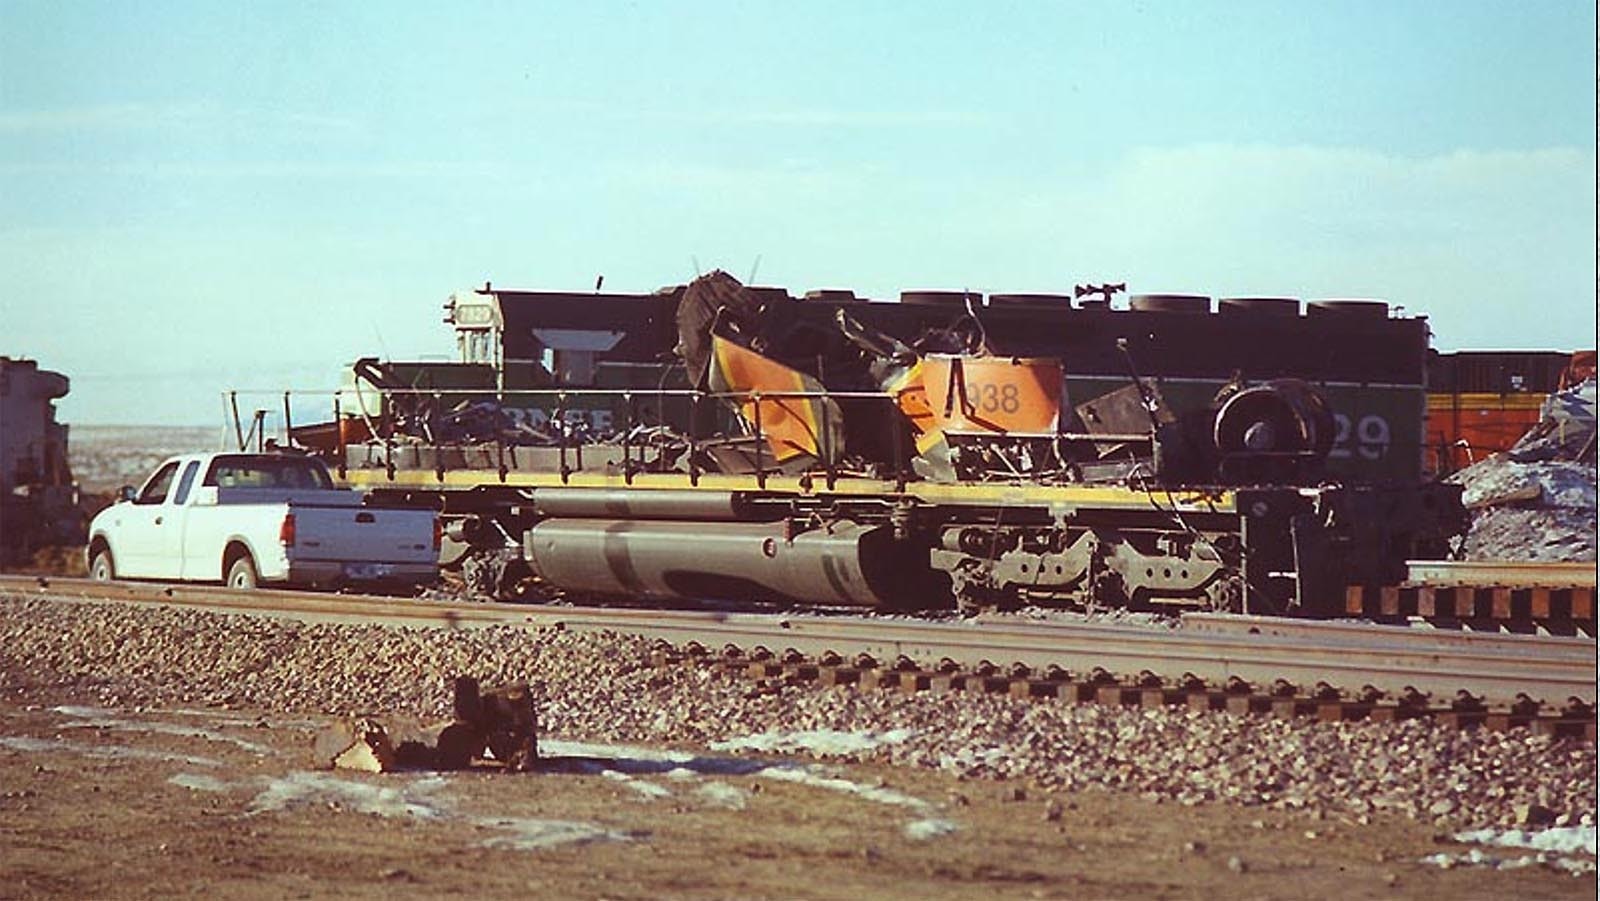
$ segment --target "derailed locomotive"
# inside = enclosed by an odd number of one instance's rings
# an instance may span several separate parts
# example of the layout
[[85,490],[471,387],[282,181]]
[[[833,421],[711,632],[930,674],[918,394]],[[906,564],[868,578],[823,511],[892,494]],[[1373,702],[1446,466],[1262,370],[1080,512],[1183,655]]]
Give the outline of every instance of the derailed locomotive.
[[358,362],[335,402],[335,421],[292,430],[294,441],[328,456],[344,480],[394,502],[438,504],[449,519],[453,560],[501,594],[534,580],[565,592],[653,598],[785,600],[888,608],[1022,605],[1189,607],[1317,615],[1337,613],[1350,586],[1396,584],[1408,559],[1442,556],[1466,522],[1456,487],[1420,482],[1427,321],[1393,316],[1382,302],[1236,298],[1143,294],[1118,303],[1119,285],[1080,286],[1075,296],[906,292],[897,303],[870,302],[836,290],[795,297],[781,289],[747,287],[719,271],[683,286],[643,295],[483,290],[452,297],[446,320],[456,326],[461,359],[451,364]]

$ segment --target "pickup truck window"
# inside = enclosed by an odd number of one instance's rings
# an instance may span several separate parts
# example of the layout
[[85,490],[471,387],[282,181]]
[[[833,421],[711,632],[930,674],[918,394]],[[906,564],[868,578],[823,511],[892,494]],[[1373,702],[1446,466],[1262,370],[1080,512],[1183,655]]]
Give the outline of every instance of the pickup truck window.
[[185,468],[179,481],[174,500],[174,504],[181,505],[185,503],[195,479],[199,465],[199,461],[191,461]]
[[134,502],[143,505],[149,505],[160,504],[164,502],[169,491],[178,468],[178,463],[174,461],[162,467],[147,483]]
[[327,489],[334,487],[325,467],[317,461],[304,458],[267,455],[219,455],[213,459],[202,483],[206,486],[248,488]]

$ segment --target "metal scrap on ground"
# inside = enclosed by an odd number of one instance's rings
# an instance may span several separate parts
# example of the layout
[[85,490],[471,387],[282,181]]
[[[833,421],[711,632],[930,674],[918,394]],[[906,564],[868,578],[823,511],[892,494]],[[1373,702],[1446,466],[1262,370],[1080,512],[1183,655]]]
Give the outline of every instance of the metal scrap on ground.
[[1552,395],[1544,402],[1541,419],[1509,452],[1492,455],[1455,474],[1448,480],[1464,486],[1463,501],[1472,511],[1472,523],[1462,551],[1471,560],[1596,561],[1597,476],[1596,471],[1596,379],[1592,378]]
[[317,734],[312,748],[315,761],[320,767],[374,772],[390,772],[399,769],[464,769],[490,757],[509,771],[530,771],[538,759],[536,707],[526,682],[482,690],[475,679],[461,675],[454,682],[455,720],[441,727],[419,728],[396,722],[385,723],[372,716],[359,716],[327,727]]

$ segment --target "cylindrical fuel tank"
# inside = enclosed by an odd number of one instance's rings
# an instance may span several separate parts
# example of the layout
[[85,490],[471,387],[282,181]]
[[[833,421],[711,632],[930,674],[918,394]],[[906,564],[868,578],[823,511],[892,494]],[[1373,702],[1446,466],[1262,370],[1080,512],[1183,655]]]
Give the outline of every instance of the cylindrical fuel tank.
[[540,517],[612,518],[674,520],[737,521],[757,518],[736,492],[666,489],[552,487],[534,489],[533,506]]
[[[534,571],[547,582],[566,590],[644,598],[802,601],[860,606],[898,606],[917,579],[916,561],[894,541],[889,527],[867,527],[845,521],[785,538],[783,524],[606,520],[598,519],[549,519],[536,524],[525,536],[525,552]],[[922,551],[920,571],[928,570],[926,550]]]

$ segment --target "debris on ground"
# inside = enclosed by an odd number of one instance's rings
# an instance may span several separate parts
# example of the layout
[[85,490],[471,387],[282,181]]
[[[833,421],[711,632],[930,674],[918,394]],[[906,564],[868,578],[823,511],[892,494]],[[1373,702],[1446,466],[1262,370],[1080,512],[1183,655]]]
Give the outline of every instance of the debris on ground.
[[1510,451],[1492,455],[1452,475],[1448,481],[1464,486],[1463,502],[1473,516],[1462,554],[1468,560],[1551,562],[1596,560],[1597,479],[1596,474],[1596,380],[1592,378],[1550,396],[1543,406],[1541,419]]
[[334,724],[318,733],[314,740],[313,751],[317,764],[324,768],[354,770],[364,772],[389,772],[395,767],[395,752],[387,730],[380,722],[368,717],[358,717]]
[[463,675],[454,680],[455,720],[438,728],[420,728],[407,722],[384,722],[372,716],[355,716],[322,729],[313,740],[313,754],[317,765],[326,769],[343,769],[379,773],[405,769],[465,769],[482,760],[492,759],[511,772],[529,771],[538,760],[536,708],[526,682],[482,690],[475,679]]

